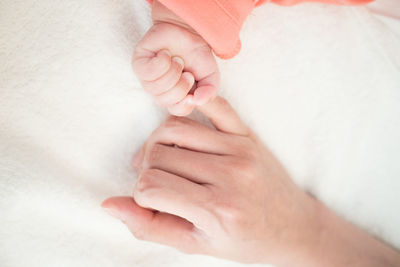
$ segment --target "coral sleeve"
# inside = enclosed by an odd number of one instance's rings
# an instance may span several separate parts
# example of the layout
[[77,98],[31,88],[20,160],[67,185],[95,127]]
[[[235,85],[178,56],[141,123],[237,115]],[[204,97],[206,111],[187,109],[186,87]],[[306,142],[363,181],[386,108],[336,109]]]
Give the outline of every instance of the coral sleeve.
[[[182,19],[202,36],[209,44],[213,49],[215,54],[219,57],[224,59],[228,59],[233,57],[240,52],[241,45],[239,35],[242,25],[247,17],[256,6],[269,2],[281,5],[292,5],[304,2],[321,2],[333,4],[353,5],[360,4],[365,4],[374,0],[257,0],[167,0],[158,0],[164,5]],[[147,0],[151,3],[153,0]]]

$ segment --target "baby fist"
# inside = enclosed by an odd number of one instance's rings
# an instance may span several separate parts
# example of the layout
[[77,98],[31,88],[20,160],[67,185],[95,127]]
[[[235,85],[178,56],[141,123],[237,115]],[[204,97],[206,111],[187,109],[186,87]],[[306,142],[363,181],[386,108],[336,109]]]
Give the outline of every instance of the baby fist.
[[170,11],[156,1],[153,4],[153,16],[154,24],[138,44],[135,50],[133,58],[133,68],[143,87],[146,91],[153,95],[157,103],[161,106],[167,107],[170,113],[177,116],[185,116],[191,113],[196,105],[203,105],[216,96],[219,85],[220,76],[217,64],[211,49],[205,40],[185,24],[178,19],[175,15],[169,13]]

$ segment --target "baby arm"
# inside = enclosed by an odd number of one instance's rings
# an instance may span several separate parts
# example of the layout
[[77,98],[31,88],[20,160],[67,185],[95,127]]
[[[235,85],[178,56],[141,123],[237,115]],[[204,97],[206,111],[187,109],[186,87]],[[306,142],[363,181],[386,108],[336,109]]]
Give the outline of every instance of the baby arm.
[[167,107],[171,114],[183,116],[189,114],[195,107],[206,103],[217,95],[220,76],[217,64],[214,57],[213,52],[219,57],[224,59],[233,58],[240,50],[241,46],[239,35],[242,25],[247,17],[255,7],[267,2],[271,2],[281,5],[292,5],[304,2],[321,2],[335,4],[365,4],[373,0],[238,0],[232,1],[210,0],[149,0],[152,4],[152,14],[154,25],[146,34],[136,47],[133,59],[133,68],[145,90],[152,94],[159,105]]

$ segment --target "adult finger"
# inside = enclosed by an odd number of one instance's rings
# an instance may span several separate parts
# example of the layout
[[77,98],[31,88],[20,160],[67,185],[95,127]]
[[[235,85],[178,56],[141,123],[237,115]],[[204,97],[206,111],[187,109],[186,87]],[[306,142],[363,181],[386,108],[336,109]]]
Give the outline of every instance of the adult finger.
[[210,220],[211,214],[207,211],[206,206],[210,197],[211,192],[205,187],[173,174],[161,170],[153,169],[148,169],[141,172],[139,179],[134,188],[133,196],[137,204],[145,208],[150,208],[159,211],[175,215],[185,219],[191,222],[197,227],[204,230],[204,228]]
[[102,203],[102,206],[109,214],[125,223],[128,228],[136,238],[171,246],[187,253],[192,253],[197,252],[199,246],[198,237],[199,233],[192,223],[182,218],[170,214],[154,211],[140,207],[132,197],[113,197],[106,200]]
[[192,120],[185,117],[171,116],[153,132],[146,142],[134,156],[132,161],[135,168],[140,171],[142,168],[142,163],[146,154],[152,153],[153,147],[157,144],[161,144],[169,146],[176,146],[190,150],[211,154],[222,155],[233,155],[236,151],[236,144],[240,146],[242,144],[236,140],[232,140],[235,136],[226,135],[198,122]]
[[158,169],[190,180],[196,183],[203,184],[223,184],[233,175],[232,170],[233,161],[231,157],[205,153],[159,144],[155,144],[146,155],[143,161],[142,168],[147,169]]
[[169,116],[164,123],[153,132],[146,143],[148,147],[152,147],[155,144],[174,145],[191,150],[207,153],[221,155],[234,153],[235,151],[231,138],[233,137],[228,136],[200,123],[185,117]]
[[197,87],[195,91],[194,92],[194,103],[199,106],[203,105],[209,101],[217,96],[220,80],[220,78],[219,71],[214,72],[208,76],[197,82]]
[[168,107],[168,110],[171,115],[180,116],[186,116],[188,115],[194,110],[195,106],[193,99],[193,95],[189,94],[184,99],[177,103],[173,105]]
[[238,115],[228,102],[223,98],[218,96],[206,104],[198,107],[199,111],[203,113],[212,123],[216,128],[220,131],[237,135],[248,135],[249,131],[248,127],[243,123]]

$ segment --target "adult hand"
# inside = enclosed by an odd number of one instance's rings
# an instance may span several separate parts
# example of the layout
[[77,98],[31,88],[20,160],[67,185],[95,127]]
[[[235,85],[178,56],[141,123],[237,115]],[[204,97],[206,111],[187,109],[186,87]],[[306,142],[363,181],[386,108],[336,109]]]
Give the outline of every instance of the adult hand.
[[134,189],[134,198],[113,198],[106,201],[103,206],[113,210],[114,214],[118,213],[136,237],[172,246],[189,253],[203,253],[244,262],[257,262],[265,259],[267,253],[272,262],[278,258],[281,251],[294,250],[305,242],[311,242],[304,237],[311,236],[316,215],[315,202],[293,184],[284,169],[258,139],[241,121],[238,116],[224,99],[219,98],[199,109],[211,120],[216,130],[189,119],[171,116],[153,133],[134,161],[140,173],[138,181]]
[[346,223],[296,186],[280,164],[255,135],[245,126],[231,107],[224,99],[218,97],[213,101],[201,107],[200,111],[209,118],[216,129],[211,128],[187,118],[170,116],[160,127],[156,129],[135,158],[134,163],[139,173],[139,179],[134,188],[133,197],[115,197],[107,200],[102,204],[111,214],[123,221],[137,238],[171,246],[188,253],[206,254],[242,262],[272,263],[281,266],[351,266],[347,263],[360,263],[359,255],[366,252],[376,253],[376,246],[368,250],[360,242],[381,244],[353,226]]

